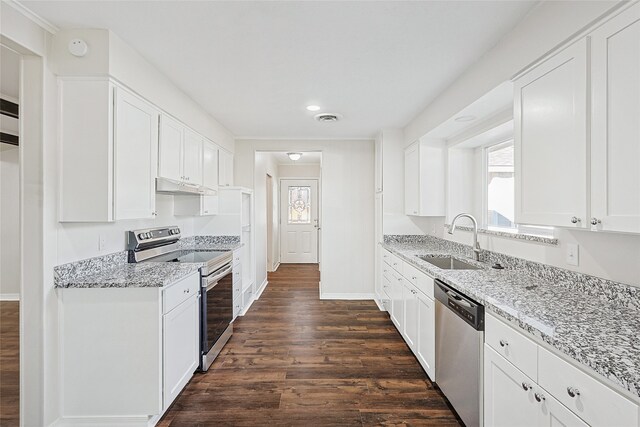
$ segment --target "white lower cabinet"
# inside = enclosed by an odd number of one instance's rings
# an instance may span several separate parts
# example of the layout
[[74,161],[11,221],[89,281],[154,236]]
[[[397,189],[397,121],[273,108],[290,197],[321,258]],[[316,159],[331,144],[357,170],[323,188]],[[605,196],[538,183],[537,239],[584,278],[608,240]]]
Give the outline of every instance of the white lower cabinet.
[[403,334],[404,322],[404,309],[403,286],[403,277],[396,272],[392,272],[390,282],[391,294],[391,304],[392,308],[391,313],[391,319],[400,333]]
[[418,339],[418,330],[419,326],[418,321],[418,308],[419,310],[418,292],[414,286],[405,281],[403,283],[404,310],[405,314],[404,329],[403,335],[405,340],[411,349],[415,351]]
[[[488,427],[550,426],[637,427],[639,423],[639,409],[638,405],[592,376],[543,347],[535,343],[510,326],[492,316],[486,315],[484,355],[484,425]],[[524,368],[530,375],[523,373]]]
[[588,426],[583,421],[561,404],[532,380],[488,346],[485,345],[484,356],[484,425],[488,427],[568,426]]
[[417,340],[416,347],[414,351],[418,360],[432,381],[437,381],[435,374],[435,309],[434,300],[418,292],[417,297]]
[[58,425],[146,425],[163,414],[188,382],[197,368],[199,351],[199,301],[200,275],[196,272],[163,288],[149,287],[127,288],[79,288],[57,289],[60,337],[61,415]]
[[168,408],[190,379],[198,366],[199,340],[199,299],[198,295],[194,295],[163,316],[163,364],[164,368],[163,377],[163,395],[164,409]]

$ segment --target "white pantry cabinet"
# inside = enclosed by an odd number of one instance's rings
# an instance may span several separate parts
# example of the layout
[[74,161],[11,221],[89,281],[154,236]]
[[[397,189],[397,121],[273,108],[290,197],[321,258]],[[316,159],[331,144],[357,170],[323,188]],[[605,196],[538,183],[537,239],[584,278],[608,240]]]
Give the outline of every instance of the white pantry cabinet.
[[515,219],[517,223],[585,228],[587,224],[587,82],[587,42],[583,39],[571,45],[514,81],[515,192]]
[[159,158],[158,177],[169,179],[182,182],[193,185],[203,185],[203,137],[188,128],[180,122],[165,114],[162,114],[161,119],[159,143]]
[[405,149],[405,178],[404,182],[405,188],[405,214],[412,216],[445,216],[445,149],[443,143],[436,141],[418,141]]
[[590,33],[591,51],[592,110],[591,123],[591,206],[590,225],[597,230],[640,233],[640,138],[640,4],[636,4]]
[[219,167],[218,171],[219,175],[219,186],[224,187],[228,187],[233,185],[233,154],[226,151],[220,148],[219,153]]
[[157,150],[159,110],[128,90],[107,79],[59,78],[60,98],[60,177],[59,222],[108,222],[127,219],[155,218],[155,177],[157,169]]

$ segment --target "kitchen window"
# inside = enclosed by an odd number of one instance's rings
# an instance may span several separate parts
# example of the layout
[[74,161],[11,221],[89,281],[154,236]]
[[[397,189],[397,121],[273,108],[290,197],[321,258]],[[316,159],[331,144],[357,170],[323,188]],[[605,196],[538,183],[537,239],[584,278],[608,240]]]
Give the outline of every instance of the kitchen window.
[[485,227],[490,230],[527,234],[548,237],[553,237],[553,227],[549,227],[515,224],[515,178],[514,155],[514,140],[510,140],[485,147],[484,153],[485,181]]

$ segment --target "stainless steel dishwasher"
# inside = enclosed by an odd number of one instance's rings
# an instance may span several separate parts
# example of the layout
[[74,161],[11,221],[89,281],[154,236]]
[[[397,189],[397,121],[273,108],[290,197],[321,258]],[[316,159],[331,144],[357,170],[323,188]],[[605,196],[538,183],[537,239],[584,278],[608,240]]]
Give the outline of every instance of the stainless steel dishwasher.
[[482,426],[482,355],[484,328],[484,307],[480,304],[469,298],[440,281],[436,279],[435,286],[436,346],[435,350],[436,382],[467,427]]

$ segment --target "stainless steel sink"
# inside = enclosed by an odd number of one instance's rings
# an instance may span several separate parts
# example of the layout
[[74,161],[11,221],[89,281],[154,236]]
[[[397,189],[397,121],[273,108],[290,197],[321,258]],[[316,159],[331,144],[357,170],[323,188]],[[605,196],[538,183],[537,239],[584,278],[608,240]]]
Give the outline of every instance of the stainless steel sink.
[[481,268],[460,260],[452,257],[441,257],[421,256],[417,257],[437,267],[442,269],[455,270],[477,270],[481,269]]

